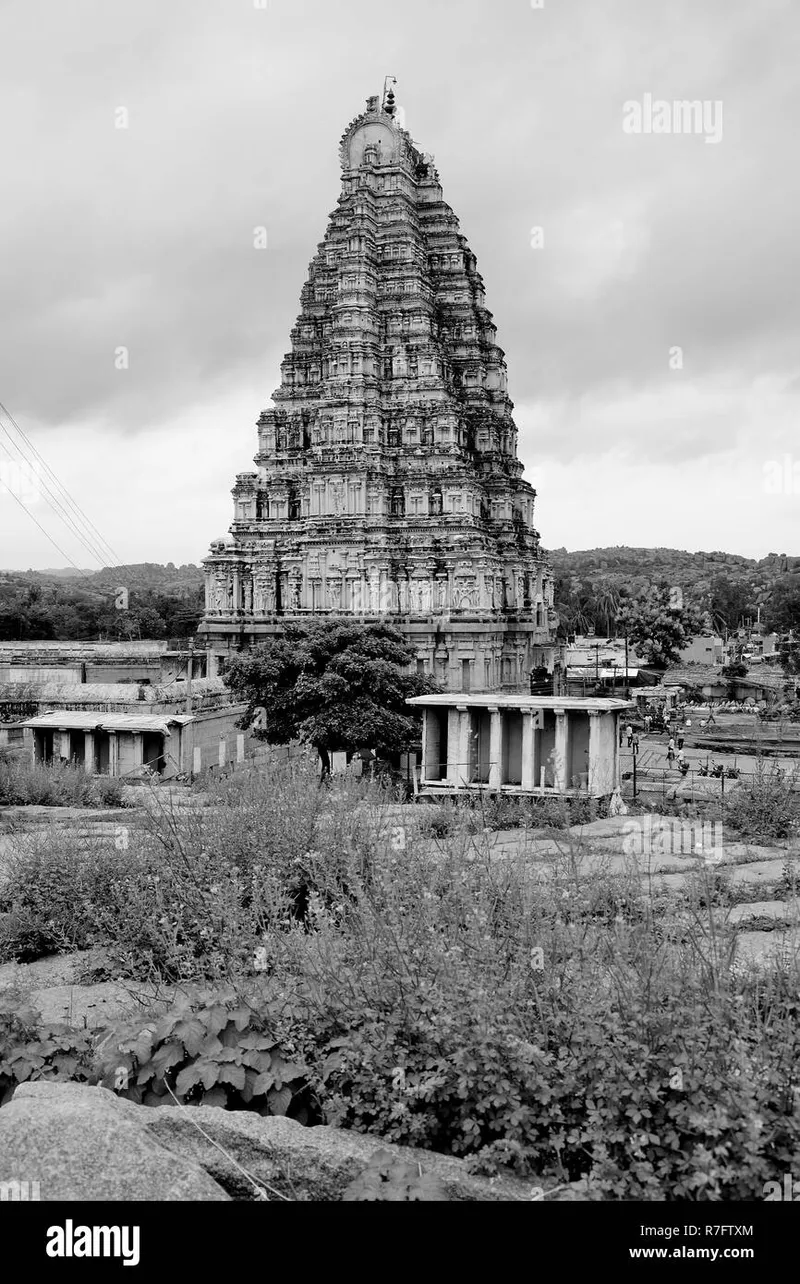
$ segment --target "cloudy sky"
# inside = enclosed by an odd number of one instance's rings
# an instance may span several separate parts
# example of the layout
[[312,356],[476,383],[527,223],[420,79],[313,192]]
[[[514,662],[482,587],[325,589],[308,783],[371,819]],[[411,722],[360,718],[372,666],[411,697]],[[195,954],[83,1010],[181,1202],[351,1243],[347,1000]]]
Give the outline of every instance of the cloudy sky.
[[[407,126],[421,149],[435,154],[446,194],[476,255],[506,355],[526,474],[539,491],[537,523],[546,546],[657,545],[744,553],[800,552],[800,273],[798,125],[800,118],[800,8],[795,0],[520,0],[338,0],[0,0],[0,157],[0,399],[121,561],[198,561],[231,521],[234,474],[252,468],[256,420],[275,388],[308,265],[339,194],[338,141],[348,123],[392,73]],[[0,567],[97,565],[13,461],[14,447],[0,431],[0,473],[31,513],[0,493]],[[672,104],[685,99],[706,104],[695,133],[680,132]],[[267,249],[254,247],[253,228],[267,228]],[[35,524],[34,516],[65,552],[62,557]]]

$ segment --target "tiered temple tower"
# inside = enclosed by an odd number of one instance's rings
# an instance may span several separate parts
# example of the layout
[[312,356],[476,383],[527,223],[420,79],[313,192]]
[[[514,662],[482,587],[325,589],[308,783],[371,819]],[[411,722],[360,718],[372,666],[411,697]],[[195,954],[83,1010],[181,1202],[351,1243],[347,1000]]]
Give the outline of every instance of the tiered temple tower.
[[258,419],[257,472],[238,475],[234,490],[235,516],[229,537],[213,542],[206,567],[206,614],[200,630],[217,660],[280,633],[286,620],[335,616],[386,618],[406,635],[416,651],[416,664],[450,690],[527,690],[531,670],[553,667],[553,583],[533,525],[535,490],[522,479],[505,364],[474,257],[444,196],[432,156],[421,154],[398,123],[391,89],[351,123],[341,141],[342,193],[311,266],[273,406]]

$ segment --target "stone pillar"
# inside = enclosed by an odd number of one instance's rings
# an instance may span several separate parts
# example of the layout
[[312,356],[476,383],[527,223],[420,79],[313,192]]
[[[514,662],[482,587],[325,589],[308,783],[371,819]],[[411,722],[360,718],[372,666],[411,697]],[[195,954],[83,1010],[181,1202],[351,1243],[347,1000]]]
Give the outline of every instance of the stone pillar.
[[490,719],[489,775],[489,785],[490,789],[499,791],[502,779],[502,715],[499,707],[489,707]]
[[143,737],[141,732],[133,731],[133,765],[134,769],[142,767],[144,762],[143,755]]
[[435,726],[438,733],[438,723],[435,710],[423,706],[422,713],[422,747],[421,780],[428,780],[432,758],[435,752],[438,758],[438,734],[434,737],[430,734]]
[[236,761],[239,763],[243,762],[245,758],[245,738],[243,733],[239,733],[236,738]]
[[193,749],[193,762],[192,771],[195,776],[201,774],[202,768],[202,748],[196,745]]
[[118,775],[119,767],[119,751],[118,740],[116,732],[110,730],[109,735],[109,775],[114,777]]
[[453,785],[458,787],[467,783],[469,774],[469,747],[470,725],[469,712],[467,706],[457,706],[455,710],[449,710],[448,729],[448,781]]
[[568,714],[563,710],[555,710],[556,719],[555,742],[554,773],[555,788],[560,791],[565,790],[569,783],[566,778],[567,766],[568,731]]
[[59,729],[60,743],[59,754],[61,759],[69,762],[71,754],[70,731],[61,728]]
[[525,790],[533,790],[537,785],[536,742],[537,710],[522,709],[522,754],[521,787]]
[[84,734],[84,769],[89,774],[95,774],[95,735],[93,731],[86,731]]
[[220,737],[218,755],[218,764],[220,768],[224,768],[226,762],[227,750],[227,743],[225,737]]
[[[599,711],[589,711],[589,722],[588,791],[590,796],[594,796],[595,792],[600,792],[597,788],[602,767],[601,757],[602,743]],[[618,743],[618,734],[615,738],[615,754]]]
[[468,784],[470,780],[470,714],[467,706],[456,706],[459,718],[458,729],[458,784]]
[[241,599],[240,595],[241,591],[240,582],[240,570],[238,566],[234,566],[232,570],[233,600],[232,614],[241,614]]
[[459,756],[460,734],[460,716],[457,709],[449,708],[447,712],[448,722],[447,755],[447,781],[455,787],[459,782]]

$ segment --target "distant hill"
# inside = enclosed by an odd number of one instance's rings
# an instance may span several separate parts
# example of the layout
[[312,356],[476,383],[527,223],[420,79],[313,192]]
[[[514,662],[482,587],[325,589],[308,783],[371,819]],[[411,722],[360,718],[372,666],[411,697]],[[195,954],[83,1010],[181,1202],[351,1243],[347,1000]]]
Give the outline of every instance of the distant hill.
[[171,562],[165,565],[154,563],[130,564],[107,568],[98,571],[86,570],[78,572],[70,568],[60,568],[21,572],[2,572],[32,583],[39,583],[57,581],[63,585],[70,583],[83,588],[114,588],[122,584],[130,590],[152,590],[162,592],[180,592],[198,587],[203,583],[203,569],[193,564],[184,564],[177,566]]
[[697,573],[724,574],[736,569],[756,573],[762,570],[768,574],[800,571],[800,556],[772,553],[759,560],[752,559],[722,551],[698,552],[666,548],[644,548],[624,546],[569,551],[563,547],[548,551],[551,562],[562,571],[578,573],[583,570],[626,571],[646,567],[649,574],[668,573],[678,567]]
[[[139,563],[80,574],[72,570],[67,573],[61,568],[21,572],[0,572],[0,640],[64,640],[130,638],[179,638],[193,635],[202,616],[204,594],[202,569],[195,565]],[[118,609],[118,590],[121,586],[128,590],[127,609]]]
[[698,552],[677,549],[618,546],[575,551],[559,548],[548,551],[556,580],[555,605],[562,621],[562,631],[580,631],[589,624],[599,628],[610,627],[621,600],[652,586],[680,587],[687,600],[701,608],[716,629],[735,629],[741,621],[761,616],[762,622],[771,622],[777,629],[793,627],[800,593],[800,556],[772,553],[758,560],[720,551]]

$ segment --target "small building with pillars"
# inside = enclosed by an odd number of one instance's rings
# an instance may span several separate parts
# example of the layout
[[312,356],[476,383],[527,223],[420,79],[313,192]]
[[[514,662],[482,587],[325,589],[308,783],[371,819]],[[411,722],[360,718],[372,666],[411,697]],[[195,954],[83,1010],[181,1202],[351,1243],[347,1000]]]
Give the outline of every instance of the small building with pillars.
[[21,722],[23,745],[27,744],[33,764],[63,763],[81,768],[91,775],[109,775],[133,782],[139,779],[159,778],[166,781],[186,773],[197,775],[206,770],[218,770],[245,758],[251,750],[252,733],[240,730],[239,721],[247,706],[239,704],[187,714],[159,708],[151,703],[115,711],[81,708],[51,709]]
[[600,798],[611,795],[620,785],[620,721],[634,706],[633,702],[620,699],[503,695],[439,694],[412,698],[408,703],[421,709],[423,719],[420,791],[423,796],[440,796],[462,791],[482,790],[513,795],[562,795]]
[[158,715],[81,711],[54,712],[35,716],[23,724],[32,734],[32,756],[34,763],[66,762],[82,768],[88,773],[132,778],[146,768],[157,775],[172,776],[191,767],[191,760],[186,761],[188,744],[184,733],[194,720],[191,715]]

